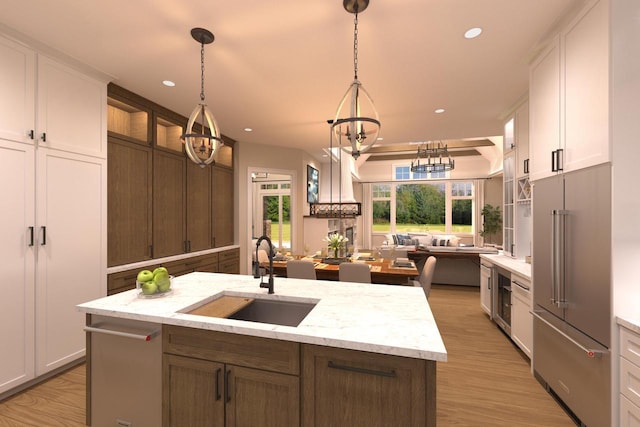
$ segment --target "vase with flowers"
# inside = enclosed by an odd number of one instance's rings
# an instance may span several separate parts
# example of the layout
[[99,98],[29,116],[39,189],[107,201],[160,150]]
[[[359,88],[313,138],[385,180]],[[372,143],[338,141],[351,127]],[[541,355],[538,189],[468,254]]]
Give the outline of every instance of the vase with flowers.
[[339,250],[348,242],[348,238],[336,232],[331,234],[325,239],[324,239],[327,243],[329,248],[333,251],[335,259],[339,258]]

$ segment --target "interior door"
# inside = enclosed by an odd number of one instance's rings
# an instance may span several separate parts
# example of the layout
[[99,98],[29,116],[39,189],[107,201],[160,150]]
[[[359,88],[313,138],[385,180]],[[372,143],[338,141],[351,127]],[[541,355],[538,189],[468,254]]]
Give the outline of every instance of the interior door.
[[533,226],[533,254],[532,263],[534,287],[534,301],[535,305],[541,306],[558,317],[563,317],[563,309],[556,307],[551,301],[553,293],[552,288],[552,247],[553,243],[552,232],[553,218],[551,214],[552,210],[563,210],[563,175],[554,175],[534,183],[532,192]]

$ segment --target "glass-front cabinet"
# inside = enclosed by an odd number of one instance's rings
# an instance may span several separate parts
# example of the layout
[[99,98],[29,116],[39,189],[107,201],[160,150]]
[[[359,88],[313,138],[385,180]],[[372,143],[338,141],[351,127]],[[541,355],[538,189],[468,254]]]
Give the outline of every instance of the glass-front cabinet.
[[515,243],[514,238],[514,157],[514,153],[509,153],[504,157],[503,164],[503,183],[504,187],[503,196],[503,249],[505,254],[514,256]]

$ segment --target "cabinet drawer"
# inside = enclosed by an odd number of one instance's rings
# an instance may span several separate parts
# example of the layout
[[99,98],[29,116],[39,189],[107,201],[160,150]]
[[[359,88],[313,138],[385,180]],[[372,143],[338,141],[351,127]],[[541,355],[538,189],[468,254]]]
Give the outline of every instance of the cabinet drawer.
[[636,334],[629,330],[621,327],[620,330],[620,354],[625,358],[640,367],[640,335]]
[[225,262],[231,260],[238,260],[239,258],[239,249],[230,249],[232,250],[223,251],[218,253],[218,257],[220,263]]
[[239,335],[170,325],[163,329],[163,348],[164,352],[259,369],[298,375],[300,370],[299,343],[243,335]]
[[620,357],[620,392],[636,405],[640,406],[640,368],[623,357]]
[[635,427],[640,427],[640,408],[632,403],[627,399],[623,396],[620,396],[620,426]]

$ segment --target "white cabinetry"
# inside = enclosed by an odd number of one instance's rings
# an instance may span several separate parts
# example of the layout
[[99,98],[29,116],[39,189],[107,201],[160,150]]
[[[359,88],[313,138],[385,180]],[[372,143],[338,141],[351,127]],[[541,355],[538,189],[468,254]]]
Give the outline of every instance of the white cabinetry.
[[533,63],[530,70],[530,179],[536,180],[561,172],[567,172],[610,161],[609,144],[609,83],[608,9],[606,1],[598,0],[591,2]]
[[491,319],[492,316],[492,291],[491,291],[493,283],[493,265],[485,260],[481,260],[480,271],[480,304],[482,309],[488,314]]
[[[84,318],[75,305],[106,295],[106,83],[95,80],[29,50],[20,44],[0,37],[0,116],[0,185],[2,213],[0,255],[3,261],[3,295],[0,301],[0,335],[4,339],[0,351],[0,395],[32,379],[64,365],[84,355],[85,347]],[[44,132],[46,141],[39,138]],[[37,110],[39,119],[35,122]]]
[[531,188],[528,175],[529,153],[529,106],[528,101],[520,105],[505,124],[505,140],[509,139],[512,141],[509,146],[511,150],[505,154],[503,166],[504,174],[504,219],[503,223],[504,233],[504,249],[506,253],[516,258],[522,259],[530,254],[531,238]]
[[532,296],[530,280],[518,275],[512,274],[511,278],[512,300],[511,333],[511,338],[526,355],[531,359],[533,344],[533,317],[531,313],[532,305]]
[[640,335],[628,329],[620,326],[620,357],[619,376],[620,398],[620,426],[640,426]]

